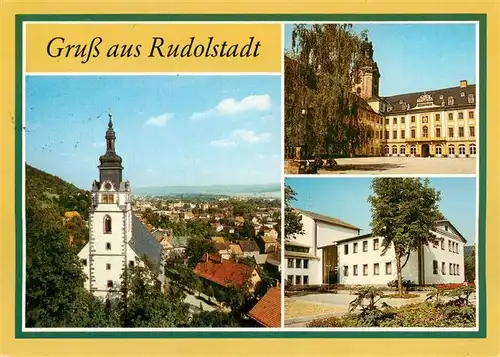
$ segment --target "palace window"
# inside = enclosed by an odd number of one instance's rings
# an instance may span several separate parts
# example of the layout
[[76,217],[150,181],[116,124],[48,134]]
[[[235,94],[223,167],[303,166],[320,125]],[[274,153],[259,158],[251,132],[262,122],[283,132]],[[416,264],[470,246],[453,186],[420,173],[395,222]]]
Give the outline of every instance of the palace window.
[[452,244],[452,243],[449,239],[448,242],[448,249],[450,253],[452,250],[451,246]]
[[448,148],[448,153],[451,155],[455,155],[455,149],[454,145],[449,145]]
[[469,128],[469,136],[471,137],[475,137],[475,128],[476,127],[472,126],[470,127]]
[[468,114],[468,118],[470,119],[474,119],[474,112],[473,111],[469,111]]
[[435,121],[440,121],[440,114],[435,114]]
[[415,129],[411,129],[411,137],[413,140],[416,136],[416,134]]
[[442,262],[441,269],[441,273],[444,275],[446,275],[446,267],[445,262]]
[[438,273],[438,261],[434,260],[433,263],[433,274],[437,275]]
[[303,269],[308,269],[308,261],[309,260],[305,259],[303,261]]
[[389,139],[389,131],[385,131],[385,139]]
[[454,103],[454,98],[451,96],[449,96],[448,99],[448,105],[453,105]]
[[405,139],[405,130],[401,130],[401,139]]
[[358,265],[353,265],[353,276],[357,276],[358,274]]
[[457,275],[460,275],[460,265],[458,264],[456,264],[457,271]]
[[129,266],[130,268],[134,267],[135,263],[133,260],[130,260],[129,262]]
[[379,132],[379,135],[380,139],[383,139],[383,133],[381,129]]
[[465,155],[466,149],[465,150],[465,146],[466,145],[462,144],[460,145],[459,146],[459,154],[461,155]]
[[107,263],[106,266],[106,270],[110,270],[111,268],[111,264]]
[[405,124],[405,117],[401,117],[400,120],[401,124]]
[[458,115],[458,119],[464,119],[464,117],[463,112],[459,112]]
[[428,127],[426,126],[424,126],[422,130],[422,135],[425,139],[426,138],[428,137]]
[[103,232],[104,230],[104,234],[110,234],[112,233],[111,218],[109,215],[105,215],[103,223],[104,227]]
[[384,151],[384,152],[387,156],[389,153],[389,146],[385,146]]
[[343,268],[343,274],[344,276],[348,276],[348,267],[346,264]]
[[459,137],[462,138],[464,137],[464,127],[459,127]]
[[442,149],[441,145],[436,145],[435,149],[436,155],[441,155],[442,153]]
[[450,275],[454,275],[454,273],[453,264],[451,263],[449,263],[449,273]]
[[81,261],[83,265],[83,266],[87,266],[87,260],[86,259],[82,259]]
[[366,276],[368,275],[368,264],[364,264],[363,267],[363,275]]
[[111,250],[111,243],[107,242],[109,243],[106,243],[106,250]]
[[405,155],[405,146],[404,145],[400,147],[400,153],[401,155]]
[[293,264],[294,260],[289,258],[288,261],[287,267],[289,268],[293,268]]
[[413,144],[410,148],[410,154],[412,155],[416,155],[416,146],[414,145]]
[[440,128],[436,128],[435,131],[436,131],[436,135],[434,135],[438,138],[441,137],[441,133]]
[[344,246],[344,255],[348,255],[349,251],[349,246],[350,245],[346,244]]
[[470,151],[470,155],[476,155],[476,146],[475,144],[471,144],[469,148]]
[[393,139],[397,139],[397,130],[395,130],[392,132],[393,138]]
[[377,130],[375,133],[375,138],[378,139],[379,139],[379,133]]
[[373,267],[374,271],[374,275],[379,275],[379,264],[377,263],[375,263]]
[[386,118],[385,120],[385,124],[387,124],[388,126],[389,122],[389,118]]
[[363,252],[367,252],[368,250],[368,241],[363,241]]
[[373,244],[373,250],[378,250],[379,248],[379,239],[374,239]]
[[308,276],[306,275],[304,276],[303,277],[303,285],[308,285]]
[[451,127],[449,128],[448,129],[449,133],[448,134],[449,137],[452,138],[454,137],[454,129],[455,128]]
[[395,118],[397,117],[393,118],[393,124],[397,124],[397,118]]
[[468,97],[468,103],[470,104],[474,103],[474,96],[473,94],[469,94]]
[[385,264],[385,274],[387,275],[391,275],[392,273],[392,262],[388,262],[386,263]]
[[357,243],[353,243],[353,253],[357,253],[358,251],[358,243],[356,242]]
[[113,288],[113,281],[109,280],[107,282],[107,288]]
[[448,118],[449,120],[453,120],[454,118],[454,117],[453,113],[448,113]]
[[439,98],[440,99],[442,100],[444,98],[443,95],[440,95]]
[[395,146],[392,146],[392,154],[397,154],[397,146],[393,145]]
[[302,260],[300,259],[296,259],[295,264],[296,262],[295,267],[296,268],[301,268],[302,266]]
[[428,116],[423,116],[422,119],[422,123],[428,123]]
[[301,285],[301,277],[302,276],[298,275],[296,276],[295,277],[295,284],[297,285]]
[[411,123],[415,123],[415,116],[411,116]]

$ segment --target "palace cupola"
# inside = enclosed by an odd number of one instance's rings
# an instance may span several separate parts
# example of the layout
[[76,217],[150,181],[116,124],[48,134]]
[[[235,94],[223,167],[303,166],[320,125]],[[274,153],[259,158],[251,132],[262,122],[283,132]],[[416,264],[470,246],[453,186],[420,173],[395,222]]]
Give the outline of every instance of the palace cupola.
[[115,144],[116,136],[113,127],[112,116],[110,112],[109,116],[108,129],[107,129],[105,138],[106,140],[106,153],[99,158],[100,164],[98,167],[100,172],[100,182],[111,181],[116,188],[120,187],[120,183],[122,182],[122,158],[116,154],[115,149]]

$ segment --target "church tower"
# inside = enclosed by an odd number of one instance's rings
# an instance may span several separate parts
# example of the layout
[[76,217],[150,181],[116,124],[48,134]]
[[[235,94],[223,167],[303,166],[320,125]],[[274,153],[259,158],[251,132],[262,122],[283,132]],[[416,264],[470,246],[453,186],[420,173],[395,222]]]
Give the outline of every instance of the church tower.
[[116,154],[115,147],[116,136],[113,127],[112,116],[110,112],[107,132],[105,136],[106,142],[106,153],[99,158],[99,181],[93,181],[91,192],[92,203],[90,208],[89,227],[89,242],[79,254],[84,266],[84,271],[88,278],[86,288],[97,296],[106,297],[109,291],[120,289],[121,276],[127,265],[127,255],[132,255],[128,244],[132,237],[132,224],[131,191],[129,182],[122,182],[122,158]]
[[379,97],[379,85],[380,73],[377,64],[373,59],[373,47],[372,43],[365,40],[361,46],[361,52],[356,69],[356,74],[354,82],[354,90],[358,96],[368,101]]

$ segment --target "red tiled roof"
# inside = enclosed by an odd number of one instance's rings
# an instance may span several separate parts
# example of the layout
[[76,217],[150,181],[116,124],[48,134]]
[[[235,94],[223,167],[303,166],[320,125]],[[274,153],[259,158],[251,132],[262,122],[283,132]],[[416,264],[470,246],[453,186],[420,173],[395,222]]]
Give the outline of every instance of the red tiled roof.
[[267,291],[267,292],[251,310],[248,314],[250,317],[262,325],[266,327],[281,327],[281,287],[273,287]]
[[208,258],[208,262],[205,254],[194,269],[194,273],[199,276],[222,286],[227,287],[231,285],[241,288],[251,278],[254,268],[244,264],[234,262],[230,260],[221,259],[219,255],[210,255]]

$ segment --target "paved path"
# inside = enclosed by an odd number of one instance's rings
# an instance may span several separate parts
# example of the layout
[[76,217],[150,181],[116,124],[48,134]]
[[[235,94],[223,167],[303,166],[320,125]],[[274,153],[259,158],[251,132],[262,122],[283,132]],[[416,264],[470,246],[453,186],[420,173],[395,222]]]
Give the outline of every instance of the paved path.
[[336,159],[338,164],[335,169],[320,170],[318,174],[415,174],[475,174],[476,170],[476,158],[422,158],[400,157],[362,157],[360,158],[344,158]]

